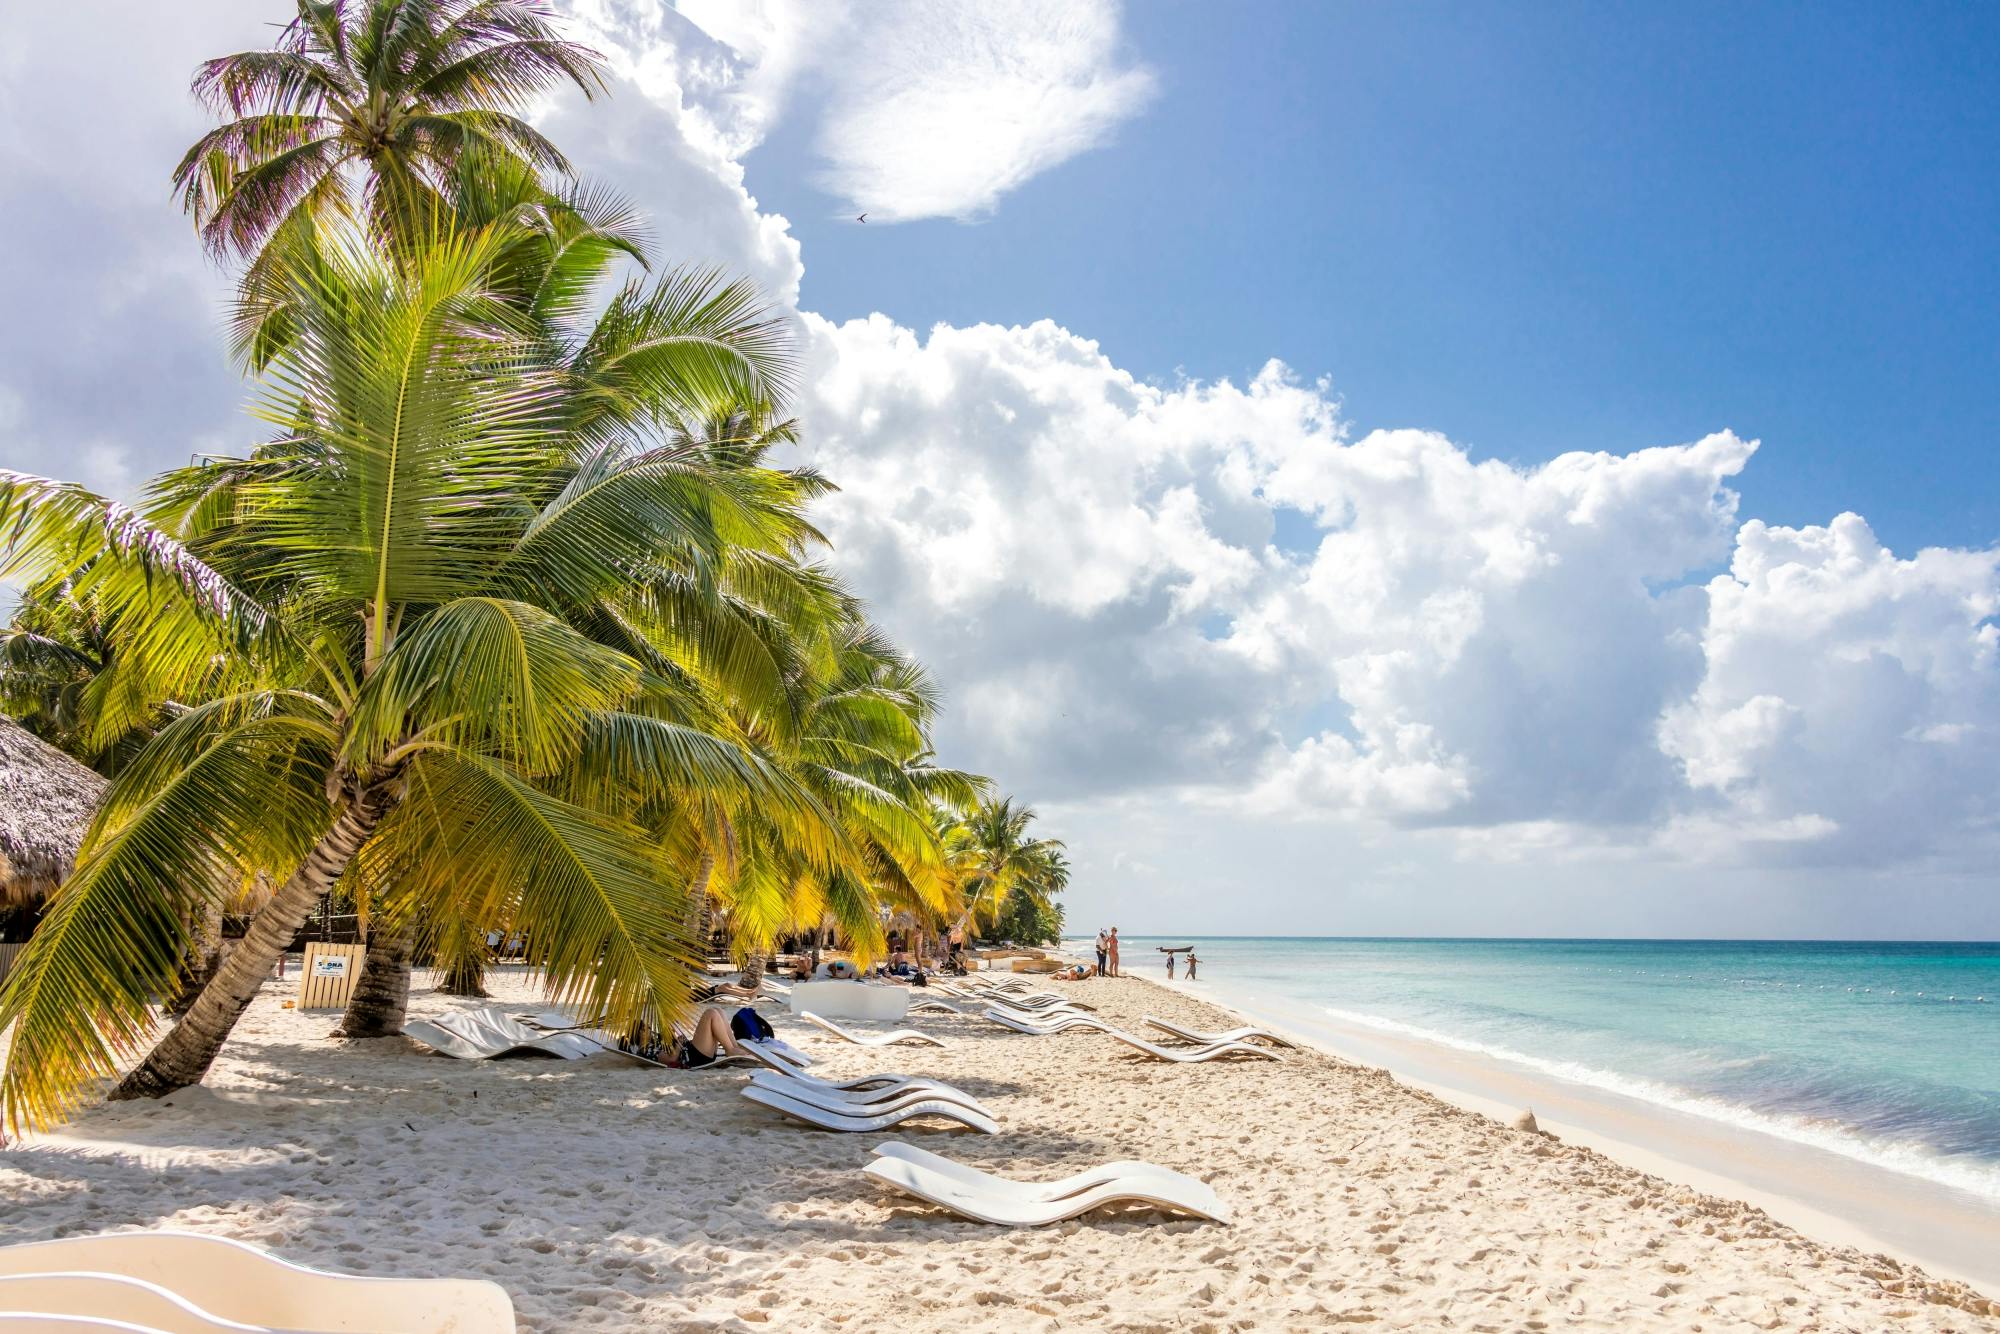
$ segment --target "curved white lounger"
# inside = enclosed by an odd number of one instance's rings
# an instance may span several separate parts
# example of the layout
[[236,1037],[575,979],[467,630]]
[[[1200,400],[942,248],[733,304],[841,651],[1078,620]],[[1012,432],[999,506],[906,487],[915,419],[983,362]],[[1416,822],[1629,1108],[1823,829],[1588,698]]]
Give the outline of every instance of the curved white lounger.
[[1012,1198],[947,1177],[900,1158],[878,1157],[863,1168],[868,1175],[898,1190],[980,1222],[1013,1227],[1047,1226],[1112,1204],[1142,1203],[1223,1223],[1229,1222],[1227,1208],[1204,1186],[1205,1195],[1181,1189],[1178,1183],[1161,1178],[1141,1176],[1121,1179],[1054,1200],[1037,1201]]
[[1234,1041],[1189,1048],[1168,1048],[1159,1046],[1126,1031],[1094,1019],[1069,1015],[1052,1024],[1038,1026],[989,1009],[983,1013],[983,1017],[1021,1033],[1039,1036],[1050,1036],[1071,1031],[1086,1031],[1103,1033],[1155,1059],[1178,1063],[1203,1062],[1225,1056],[1250,1056],[1275,1061],[1283,1060],[1274,1051],[1247,1043]]
[[903,1106],[895,1112],[869,1115],[844,1113],[825,1109],[769,1089],[747,1084],[740,1092],[743,1097],[818,1128],[847,1133],[873,1133],[888,1129],[912,1118],[931,1116],[943,1118],[984,1134],[998,1134],[999,1126],[991,1118],[954,1103],[937,1100],[925,1100]]
[[1064,1198],[1117,1181],[1148,1177],[1171,1181],[1197,1199],[1203,1191],[1213,1196],[1212,1187],[1195,1177],[1143,1161],[1123,1160],[1101,1164],[1054,1182],[1028,1182],[1000,1176],[894,1139],[876,1145],[872,1151],[876,1156],[901,1159],[969,1186],[1027,1201],[1046,1201]]
[[211,1317],[255,1326],[345,1334],[511,1334],[515,1327],[511,1299],[499,1285],[484,1280],[387,1278],[339,1275],[295,1264],[233,1239],[181,1231],[146,1231],[60,1239],[0,1248],[0,1275],[88,1272],[122,1275],[167,1289]]
[[935,1083],[883,1090],[858,1091],[824,1088],[769,1071],[757,1071],[750,1076],[751,1085],[832,1111],[853,1115],[879,1115],[899,1110],[905,1106],[929,1100],[952,1103],[992,1119],[994,1113],[971,1095],[948,1085]]
[[908,1012],[939,1012],[962,1016],[964,1012],[941,998],[927,997],[927,998],[912,1000],[908,1006]]
[[880,1072],[851,1079],[838,1081],[821,1078],[779,1061],[764,1061],[768,1071],[783,1079],[795,1080],[823,1089],[839,1092],[861,1092],[882,1093],[897,1092],[907,1088],[933,1088],[952,1089],[949,1085],[927,1078]]
[[242,1323],[213,1316],[162,1286],[122,1275],[97,1272],[63,1272],[0,1276],[0,1312],[9,1315],[33,1314],[43,1316],[122,1322],[128,1327],[143,1328],[169,1334],[231,1334],[242,1331],[268,1331],[268,1326]]
[[104,1318],[62,1315],[49,1313],[0,1311],[0,1330],[7,1334],[173,1334],[167,1330]]
[[942,1047],[950,1045],[942,1039],[911,1029],[899,1029],[883,1034],[857,1034],[810,1011],[801,1011],[795,1016],[848,1042],[871,1047],[881,1047],[900,1042],[916,1042]]
[[1223,1043],[1262,1040],[1287,1049],[1297,1049],[1297,1044],[1279,1035],[1261,1027],[1246,1025],[1219,1033],[1207,1034],[1180,1026],[1147,1014],[1143,1020],[1147,1025],[1199,1045],[1214,1045]]

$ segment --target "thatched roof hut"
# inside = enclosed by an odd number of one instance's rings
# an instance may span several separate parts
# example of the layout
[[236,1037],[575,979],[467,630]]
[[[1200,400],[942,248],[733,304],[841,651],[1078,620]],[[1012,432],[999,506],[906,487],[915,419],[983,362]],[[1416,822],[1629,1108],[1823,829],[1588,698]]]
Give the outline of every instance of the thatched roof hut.
[[34,736],[12,720],[0,716],[0,909],[27,906],[45,897],[66,877],[107,784],[100,775]]

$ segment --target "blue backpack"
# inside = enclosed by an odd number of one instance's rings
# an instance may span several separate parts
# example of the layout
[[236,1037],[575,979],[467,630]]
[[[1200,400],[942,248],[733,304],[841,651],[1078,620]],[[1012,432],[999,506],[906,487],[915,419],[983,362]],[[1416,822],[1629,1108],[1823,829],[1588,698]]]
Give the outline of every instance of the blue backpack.
[[767,1020],[753,1009],[746,1006],[736,1011],[731,1022],[732,1032],[737,1039],[745,1041],[765,1041],[774,1037],[774,1030]]

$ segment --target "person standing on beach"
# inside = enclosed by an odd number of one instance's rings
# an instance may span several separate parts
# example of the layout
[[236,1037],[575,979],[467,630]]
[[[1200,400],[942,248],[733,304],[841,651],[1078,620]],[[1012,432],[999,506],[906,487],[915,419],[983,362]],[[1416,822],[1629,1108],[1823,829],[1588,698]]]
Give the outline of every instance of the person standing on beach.
[[1110,931],[1108,939],[1108,950],[1109,976],[1119,976],[1119,953],[1118,930],[1115,926]]
[[1196,980],[1197,965],[1198,961],[1194,951],[1189,949],[1185,978],[1191,982]]
[[1175,976],[1176,955],[1170,951],[1166,954],[1166,974],[1169,981],[1174,980]]
[[1101,928],[1097,935],[1095,944],[1097,971],[1100,976],[1108,976],[1108,939],[1107,932]]

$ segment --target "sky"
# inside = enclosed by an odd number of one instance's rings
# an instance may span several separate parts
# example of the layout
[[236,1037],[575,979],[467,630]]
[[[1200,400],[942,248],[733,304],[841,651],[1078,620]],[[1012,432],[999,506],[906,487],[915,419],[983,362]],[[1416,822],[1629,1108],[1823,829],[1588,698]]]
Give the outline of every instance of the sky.
[[[889,0],[560,0],[565,20],[613,69],[610,99],[558,98],[536,116],[583,170],[646,208],[662,254],[752,276],[792,318],[801,353],[801,455],[842,486],[820,512],[835,564],[946,690],[941,752],[1035,806],[1072,855],[1071,925],[1132,933],[2000,937],[1994,878],[2000,713],[2000,471],[1990,465],[2000,354],[2000,111],[1977,79],[2000,51],[2000,13],[1976,6],[1331,5]],[[153,470],[256,440],[219,336],[228,278],[205,262],[166,180],[203,121],[185,89],[197,59],[266,41],[274,0],[132,7],[101,0],[0,18],[0,277],[15,317],[0,325],[0,463],[134,496]]]

